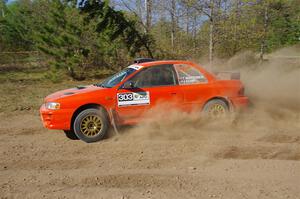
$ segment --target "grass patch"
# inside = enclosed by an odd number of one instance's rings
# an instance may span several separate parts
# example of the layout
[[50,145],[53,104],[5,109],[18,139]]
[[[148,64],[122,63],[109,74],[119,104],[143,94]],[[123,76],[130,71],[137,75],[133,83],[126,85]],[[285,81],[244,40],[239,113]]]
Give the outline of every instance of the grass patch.
[[58,84],[49,81],[43,80],[45,81],[35,81],[37,82],[29,81],[18,82],[16,81],[7,81],[2,83],[2,88],[0,91],[1,98],[0,99],[0,112],[7,112],[23,110],[26,111],[31,111],[38,110],[42,103],[44,98],[48,95],[56,91],[69,88],[74,87],[78,85],[87,84],[85,85],[96,83],[93,80],[81,82],[75,81],[64,81]]
[[43,67],[34,67],[22,66],[8,69],[7,71],[5,67],[1,66],[2,70],[0,70],[0,82],[2,87],[0,90],[1,99],[0,97],[0,112],[8,113],[9,112],[22,110],[23,111],[30,111],[39,110],[39,108],[43,102],[43,99],[48,95],[56,91],[74,87],[78,85],[87,85],[97,83],[101,81],[100,80],[116,72],[109,70],[93,70],[89,71],[86,80],[82,81],[75,81],[70,78],[66,73],[60,73],[58,79],[59,77],[59,83],[54,83],[49,76],[50,73],[47,68]]

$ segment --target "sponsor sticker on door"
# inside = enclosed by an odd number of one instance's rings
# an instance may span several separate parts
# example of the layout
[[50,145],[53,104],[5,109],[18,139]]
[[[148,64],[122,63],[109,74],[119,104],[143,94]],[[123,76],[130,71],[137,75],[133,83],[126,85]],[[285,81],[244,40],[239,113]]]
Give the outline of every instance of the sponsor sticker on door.
[[119,93],[117,94],[118,104],[119,107],[124,106],[144,105],[149,105],[150,103],[150,95],[148,91],[146,92],[137,92]]

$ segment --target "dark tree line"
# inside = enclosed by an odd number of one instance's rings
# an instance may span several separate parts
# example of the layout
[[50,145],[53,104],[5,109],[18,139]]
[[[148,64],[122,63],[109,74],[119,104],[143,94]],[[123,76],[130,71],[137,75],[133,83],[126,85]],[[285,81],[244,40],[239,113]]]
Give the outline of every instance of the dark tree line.
[[79,2],[75,0],[17,0],[9,4],[4,0],[0,0],[0,52],[39,51],[47,57],[47,63],[50,67],[49,75],[56,76],[62,71],[67,71],[69,75],[76,79],[83,79],[88,72],[94,69],[107,69],[116,70],[131,62],[132,58],[140,56],[173,59],[179,59],[196,58],[205,56],[212,62],[215,57],[229,57],[243,50],[251,50],[258,53],[263,58],[264,54],[285,46],[296,44],[300,42],[300,0],[167,0],[163,1],[155,0],[113,0],[109,1],[91,0],[83,0]]

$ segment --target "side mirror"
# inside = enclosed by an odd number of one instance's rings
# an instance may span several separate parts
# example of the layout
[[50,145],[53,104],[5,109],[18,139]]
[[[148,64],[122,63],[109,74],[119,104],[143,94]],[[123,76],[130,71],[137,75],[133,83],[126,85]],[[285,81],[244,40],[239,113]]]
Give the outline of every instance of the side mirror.
[[124,83],[123,88],[126,89],[131,89],[135,87],[134,84],[134,82],[130,81],[128,81]]

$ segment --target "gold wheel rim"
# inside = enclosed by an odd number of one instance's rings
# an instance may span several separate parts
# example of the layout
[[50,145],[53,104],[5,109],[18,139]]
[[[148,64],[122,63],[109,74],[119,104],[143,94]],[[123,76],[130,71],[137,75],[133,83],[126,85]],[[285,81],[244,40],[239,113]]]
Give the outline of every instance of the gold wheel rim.
[[220,104],[214,104],[214,106],[213,104],[209,110],[210,115],[216,117],[224,115],[226,112],[226,110],[224,106]]
[[81,132],[86,136],[89,137],[93,137],[97,135],[101,132],[102,126],[102,122],[101,118],[97,115],[89,115],[85,117],[84,117],[81,122],[80,127]]

